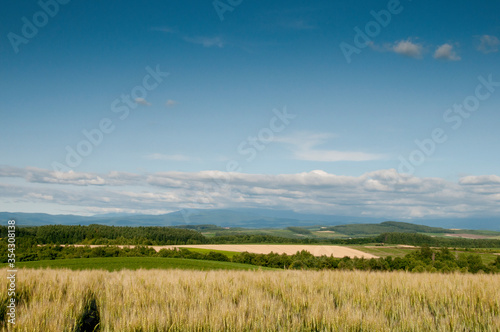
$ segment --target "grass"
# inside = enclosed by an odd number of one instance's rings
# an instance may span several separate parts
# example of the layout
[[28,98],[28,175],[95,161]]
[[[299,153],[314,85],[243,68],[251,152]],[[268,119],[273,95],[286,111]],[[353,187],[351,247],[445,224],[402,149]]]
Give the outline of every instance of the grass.
[[229,251],[219,250],[208,249],[196,248],[185,247],[183,248],[190,250],[188,251],[200,253],[207,254],[210,252],[214,252],[223,254],[228,257],[230,258],[234,256],[235,255],[240,254],[240,252]]
[[[17,286],[22,295],[16,313],[16,326],[10,326],[9,331],[72,331],[77,323],[90,316],[97,317],[100,331],[347,331],[500,331],[500,275],[442,274],[415,274],[400,272],[375,273],[356,271],[201,271],[166,270],[78,271],[46,269],[20,269],[17,274]],[[4,287],[0,287],[0,299],[6,299],[7,287],[5,279]],[[5,268],[1,273],[7,275]]]
[[390,247],[382,246],[376,246],[372,245],[368,246],[358,245],[349,245],[348,247],[381,257],[393,256],[394,257],[403,257],[407,254],[412,252],[416,249],[406,248],[399,248],[395,246],[388,246]]
[[489,264],[494,262],[498,256],[499,255],[491,254],[480,254],[480,255],[482,259],[484,264]]
[[[349,245],[348,247],[381,257],[393,256],[394,257],[403,257],[408,254],[420,248],[410,249],[412,248],[402,248],[395,246],[377,246],[371,245],[367,246],[359,245]],[[497,252],[500,250],[496,248],[489,249],[472,249],[471,251],[457,250],[449,249],[453,252],[459,253],[474,254],[479,254],[483,262],[483,263],[487,265],[494,262],[497,256],[493,252]]]
[[[198,260],[174,258],[150,257],[110,257],[108,258],[92,258],[70,259],[48,260],[24,262],[18,262],[16,265],[20,268],[65,268],[73,270],[78,270],[97,269],[111,271],[118,271],[124,269],[130,270],[147,269],[178,269],[201,270],[257,270],[259,267],[252,265],[236,263],[202,260]],[[262,269],[270,269],[268,268],[261,268]]]

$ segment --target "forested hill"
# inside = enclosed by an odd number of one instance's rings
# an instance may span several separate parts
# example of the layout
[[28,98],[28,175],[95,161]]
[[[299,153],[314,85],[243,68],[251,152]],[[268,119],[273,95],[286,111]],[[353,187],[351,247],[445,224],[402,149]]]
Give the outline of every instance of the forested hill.
[[402,233],[450,233],[449,229],[419,225],[403,222],[387,221],[377,224],[351,224],[328,227],[327,229],[339,233],[351,236],[370,236],[385,233],[391,233],[395,232]]
[[[36,243],[43,244],[132,244],[150,245],[159,244],[170,245],[193,244],[202,244],[207,243],[207,238],[197,231],[187,229],[168,227],[121,227],[98,225],[80,226],[58,225],[46,225],[48,226],[26,227],[18,227],[16,236],[19,238],[32,238]],[[3,238],[7,237],[7,226],[0,226],[0,236]]]

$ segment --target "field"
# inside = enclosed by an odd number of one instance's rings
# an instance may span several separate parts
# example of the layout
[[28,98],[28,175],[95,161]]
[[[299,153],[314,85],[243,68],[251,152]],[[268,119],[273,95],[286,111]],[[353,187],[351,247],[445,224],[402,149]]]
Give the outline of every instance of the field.
[[[375,255],[345,246],[327,245],[296,245],[262,244],[219,244],[215,245],[186,245],[164,246],[149,246],[158,251],[163,249],[186,248],[190,250],[201,252],[217,251],[223,253],[229,253],[228,258],[238,252],[245,252],[261,254],[267,254],[272,252],[280,254],[286,253],[284,254],[292,255],[303,250],[305,250],[316,256],[326,255],[327,256],[334,255],[332,256],[340,258],[347,256],[352,258],[356,257],[371,258],[378,258]],[[129,246],[120,245],[117,247],[134,247],[133,245]],[[102,245],[89,245],[93,248],[101,246]],[[83,245],[74,245],[78,247]]]
[[[201,270],[256,270],[260,268],[252,265],[227,262],[173,258],[147,257],[112,257],[108,258],[88,258],[68,259],[20,262],[16,265],[21,268],[67,268],[73,270],[100,269],[110,271],[116,271],[124,269],[132,270],[143,269],[178,269]],[[262,267],[261,269],[270,269]]]
[[381,246],[365,245],[367,246],[361,245],[350,245],[349,247],[353,249],[359,250],[380,257],[385,257],[389,256],[398,257],[403,257],[417,249],[409,247],[401,246]]
[[316,256],[326,255],[327,256],[334,255],[332,256],[341,258],[345,256],[353,257],[376,258],[374,255],[344,246],[326,245],[289,245],[255,244],[256,245],[248,244],[220,244],[218,245],[191,245],[177,246],[175,247],[197,248],[212,250],[218,250],[238,252],[245,252],[267,254],[272,252],[280,254],[286,253],[284,254],[292,255],[300,251],[305,250]]
[[[379,273],[344,271],[213,271],[145,270],[109,272],[105,271],[82,271],[39,269],[19,269],[17,285],[21,301],[17,308],[17,322],[11,331],[73,331],[76,322],[98,323],[101,331],[324,331],[497,331],[500,327],[500,275]],[[0,297],[5,300],[7,287],[0,287]]]

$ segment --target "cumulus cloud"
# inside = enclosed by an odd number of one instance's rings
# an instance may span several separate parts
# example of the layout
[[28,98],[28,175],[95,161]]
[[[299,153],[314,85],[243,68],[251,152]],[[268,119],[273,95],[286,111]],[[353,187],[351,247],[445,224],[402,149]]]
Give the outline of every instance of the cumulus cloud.
[[500,45],[500,41],[496,36],[488,35],[483,35],[478,37],[479,43],[477,47],[477,50],[481,52],[486,54],[491,53],[498,52]]
[[423,53],[423,47],[421,44],[412,42],[409,38],[408,40],[402,40],[397,42],[389,48],[393,51],[398,54],[409,57],[416,58],[421,58]]
[[423,178],[399,173],[393,169],[378,170],[357,176],[337,175],[320,170],[291,174],[259,174],[231,173],[213,170],[197,172],[160,172],[145,174],[114,172],[104,174],[82,173],[67,173],[61,174],[41,169],[23,169],[0,167],[0,174],[5,177],[24,178],[25,184],[0,184],[0,201],[4,206],[13,202],[33,203],[46,202],[71,209],[78,207],[83,211],[119,211],[133,213],[149,213],[153,211],[174,211],[183,208],[203,209],[208,208],[238,208],[242,207],[288,209],[300,212],[313,212],[338,215],[371,216],[399,219],[414,217],[448,217],[492,216],[500,214],[500,175],[469,176],[461,178],[457,183],[438,178]]
[[148,102],[148,101],[143,98],[136,98],[134,101],[138,104],[140,104],[146,106],[151,106],[152,104]]
[[370,41],[367,45],[373,50],[379,52],[393,52],[405,56],[415,58],[421,58],[424,52],[424,48],[422,44],[416,43],[410,39],[405,40],[401,40],[394,43],[386,43],[382,45],[378,45]]
[[320,149],[316,148],[317,146],[325,143],[329,140],[335,137],[335,136],[329,133],[318,133],[300,132],[290,136],[284,136],[275,138],[274,141],[289,144],[294,154],[294,158],[299,160],[328,162],[349,161],[364,161],[375,160],[383,158],[383,155],[356,151],[345,151]]
[[446,43],[444,44],[439,46],[436,50],[434,54],[434,58],[437,59],[452,61],[457,61],[461,60],[461,57],[457,55],[456,51],[454,50],[453,45]]
[[484,175],[480,176],[467,176],[460,178],[459,183],[465,185],[500,185],[500,176],[494,175]]

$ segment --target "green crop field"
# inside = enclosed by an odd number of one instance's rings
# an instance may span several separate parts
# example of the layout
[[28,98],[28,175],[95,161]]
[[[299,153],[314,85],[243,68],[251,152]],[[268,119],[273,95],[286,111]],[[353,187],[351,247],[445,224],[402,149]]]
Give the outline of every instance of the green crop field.
[[214,252],[222,254],[230,258],[237,254],[240,254],[240,252],[231,251],[217,250],[209,249],[197,248],[185,247],[185,249],[187,249],[192,252],[202,253],[203,254],[207,254],[210,252]]
[[111,257],[107,258],[88,258],[70,259],[48,260],[40,261],[20,262],[15,265],[20,268],[67,268],[73,270],[97,269],[111,271],[116,271],[124,269],[130,270],[147,269],[179,269],[202,270],[256,270],[261,269],[266,270],[273,270],[268,268],[260,268],[253,265],[226,262],[172,258],[149,257]]
[[[407,248],[395,246],[380,246],[370,245],[366,246],[360,245],[349,245],[348,247],[381,257],[393,256],[394,257],[403,257],[408,254],[420,248]],[[472,249],[471,251],[455,250],[451,250],[458,254],[462,253],[466,253],[470,254],[472,253],[479,254],[484,264],[490,264],[495,261],[496,257],[497,257],[498,249],[492,248],[487,248],[483,249]]]
[[393,256],[394,257],[402,257],[410,253],[416,249],[410,248],[401,248],[394,246],[379,246],[371,245],[367,246],[359,245],[349,245],[348,247],[381,257]]

